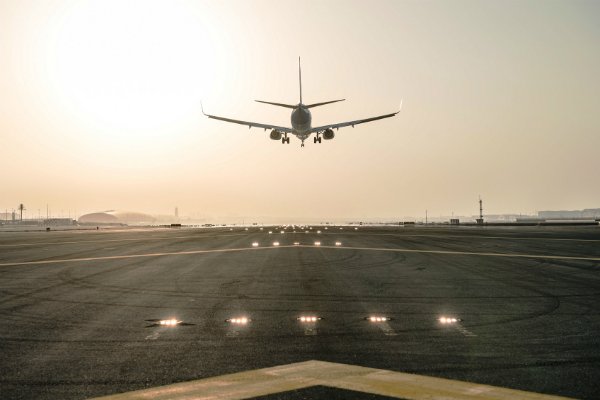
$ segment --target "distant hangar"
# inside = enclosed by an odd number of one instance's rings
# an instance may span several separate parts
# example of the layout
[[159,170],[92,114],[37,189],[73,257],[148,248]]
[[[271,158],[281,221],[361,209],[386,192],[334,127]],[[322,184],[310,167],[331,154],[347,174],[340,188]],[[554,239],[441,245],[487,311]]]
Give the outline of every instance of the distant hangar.
[[97,212],[83,215],[79,217],[78,222],[84,224],[125,224],[129,225],[134,224],[151,224],[156,222],[156,218],[148,214],[137,212],[126,211],[108,210],[110,211]]

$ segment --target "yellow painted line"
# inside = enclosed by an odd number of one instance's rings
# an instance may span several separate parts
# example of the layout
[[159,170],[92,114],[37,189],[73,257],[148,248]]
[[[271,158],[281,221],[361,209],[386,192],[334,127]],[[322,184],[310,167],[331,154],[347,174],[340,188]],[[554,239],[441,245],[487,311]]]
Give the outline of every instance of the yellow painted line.
[[430,377],[378,369],[319,361],[309,361],[298,363],[214,377],[97,398],[97,400],[131,400],[152,399],[156,400],[213,399],[227,400],[232,399],[246,399],[316,386],[325,386],[397,398],[416,400],[433,399],[456,400],[471,400],[475,399],[496,400],[520,399],[525,400],[557,400],[566,398],[461,381]]
[[283,248],[295,246],[281,246],[277,247],[257,247],[241,248],[221,249],[199,250],[172,252],[150,253],[126,255],[108,256],[91,257],[64,259],[58,259],[20,262],[0,263],[0,267],[9,266],[32,265],[48,264],[76,262],[123,259],[149,257],[157,257],[181,255],[210,254],[208,253],[222,253],[248,251],[252,251]]

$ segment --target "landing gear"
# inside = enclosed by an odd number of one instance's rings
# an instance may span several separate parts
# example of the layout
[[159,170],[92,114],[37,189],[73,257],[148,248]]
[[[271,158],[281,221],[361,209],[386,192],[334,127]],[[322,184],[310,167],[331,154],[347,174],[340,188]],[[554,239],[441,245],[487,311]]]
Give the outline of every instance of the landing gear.
[[322,142],[322,138],[318,136],[317,136],[313,138],[314,143],[317,144],[315,143],[320,143]]
[[287,137],[283,137],[282,140],[282,144],[286,144],[287,143],[288,145],[290,140],[289,137],[285,136]]

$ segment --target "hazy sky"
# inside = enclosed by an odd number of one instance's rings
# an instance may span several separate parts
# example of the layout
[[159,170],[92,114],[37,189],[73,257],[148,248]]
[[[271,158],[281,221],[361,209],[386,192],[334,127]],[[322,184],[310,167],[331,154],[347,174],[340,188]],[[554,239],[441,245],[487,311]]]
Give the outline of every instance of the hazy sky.
[[[132,210],[168,214],[178,205],[181,214],[210,216],[343,217],[366,218],[415,215],[475,214],[480,193],[487,213],[530,212],[546,209],[574,209],[600,207],[600,7],[599,1],[140,1],[0,1],[0,210],[16,208],[21,201],[35,215],[49,203],[55,213],[69,209],[80,213],[111,209]],[[309,103],[346,97],[347,101],[313,109],[313,126],[394,112],[403,98],[405,107],[397,117],[337,131],[335,140],[302,148],[294,136],[288,145],[269,140],[268,132],[207,119],[200,113],[200,100],[208,113],[289,126],[290,110],[252,102],[256,99],[293,103],[298,102],[297,57],[302,56],[304,102]]]

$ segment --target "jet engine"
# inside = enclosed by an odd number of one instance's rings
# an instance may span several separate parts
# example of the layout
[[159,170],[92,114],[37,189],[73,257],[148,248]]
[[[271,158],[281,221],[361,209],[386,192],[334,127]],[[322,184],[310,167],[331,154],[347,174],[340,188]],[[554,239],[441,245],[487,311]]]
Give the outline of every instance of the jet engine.
[[323,137],[325,140],[329,140],[333,139],[335,135],[333,129],[329,128],[330,129],[326,129],[323,133]]
[[275,140],[280,140],[282,136],[282,132],[276,130],[272,130],[270,134],[270,139]]

